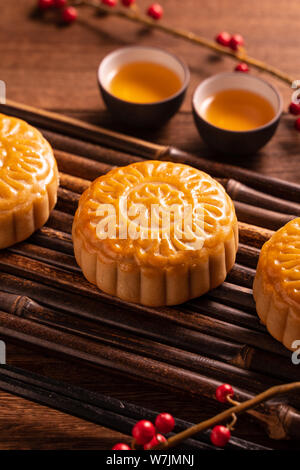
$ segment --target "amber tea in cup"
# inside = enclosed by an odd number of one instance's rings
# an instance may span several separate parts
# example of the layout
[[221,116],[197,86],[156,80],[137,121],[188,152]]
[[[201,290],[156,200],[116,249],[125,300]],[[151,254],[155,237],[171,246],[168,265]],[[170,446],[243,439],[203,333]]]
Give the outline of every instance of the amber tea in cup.
[[274,118],[275,114],[275,110],[270,102],[262,96],[252,91],[241,89],[227,89],[221,90],[205,98],[199,111],[206,121],[220,128],[235,131],[248,131],[263,126]]
[[182,82],[176,73],[164,65],[153,62],[132,62],[123,65],[118,68],[111,79],[109,86],[109,90],[114,96],[127,101],[137,103],[152,103],[160,101],[170,97],[178,92],[182,86]]

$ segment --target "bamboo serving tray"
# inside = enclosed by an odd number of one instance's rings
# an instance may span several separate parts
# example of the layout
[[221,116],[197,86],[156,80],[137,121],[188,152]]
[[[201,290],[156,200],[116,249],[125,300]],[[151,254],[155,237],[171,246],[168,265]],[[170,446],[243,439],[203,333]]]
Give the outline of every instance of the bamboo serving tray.
[[[252,286],[260,248],[273,232],[290,220],[300,215],[300,185],[266,177],[247,170],[202,159],[174,148],[148,143],[69,118],[8,101],[0,106],[0,111],[22,118],[39,127],[54,149],[60,172],[60,184],[58,202],[47,224],[26,241],[0,252],[0,335],[21,341],[80,360],[110,368],[195,394],[213,398],[216,388],[220,383],[229,382],[235,387],[237,400],[245,400],[273,385],[300,380],[300,366],[293,365],[290,352],[270,336],[257,317],[252,294]],[[239,223],[240,242],[236,263],[223,284],[206,295],[175,307],[152,308],[126,302],[105,294],[86,281],[74,259],[71,235],[72,220],[81,194],[97,176],[105,173],[117,165],[125,165],[148,158],[183,162],[208,172],[222,183],[234,201]],[[300,395],[293,394],[280,401],[273,400],[249,412],[265,426],[270,436],[275,438],[300,437]]]

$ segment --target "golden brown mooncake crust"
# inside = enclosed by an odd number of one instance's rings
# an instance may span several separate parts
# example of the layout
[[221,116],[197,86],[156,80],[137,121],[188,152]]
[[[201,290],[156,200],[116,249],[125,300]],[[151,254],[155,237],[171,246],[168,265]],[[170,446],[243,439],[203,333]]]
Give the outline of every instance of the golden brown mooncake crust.
[[[125,300],[151,306],[179,304],[191,298],[199,296],[223,282],[228,272],[234,264],[238,242],[237,221],[233,204],[223,187],[215,180],[205,173],[186,165],[157,161],[145,161],[118,168],[95,180],[81,197],[73,225],[73,240],[76,259],[87,279],[105,292]],[[144,230],[147,234],[147,238],[140,237],[136,239],[120,237],[121,220],[129,226],[134,222],[128,215],[130,207],[136,204],[142,204],[149,209],[151,205],[168,206],[175,204],[183,208],[189,205],[193,208],[193,229],[197,234],[197,227],[203,224],[200,228],[202,244],[199,248],[195,240],[179,239],[173,227],[168,235],[161,229],[152,240],[151,224],[140,223],[137,227],[139,233]],[[116,234],[115,238],[98,239],[97,231],[98,224],[104,219],[96,213],[101,204],[112,204],[117,212]],[[202,215],[198,216],[196,209],[202,207]],[[125,199],[127,211],[124,217],[123,206]]]
[[263,324],[265,324],[268,330],[272,336],[282,343],[289,349],[293,350],[293,342],[300,339],[300,218],[295,218],[275,233],[263,246],[260,255],[256,275],[254,282],[253,291],[257,312]]
[[36,230],[44,225],[57,200],[58,174],[57,166],[51,147],[39,131],[24,121],[16,118],[0,114],[0,249],[10,246],[27,238]]

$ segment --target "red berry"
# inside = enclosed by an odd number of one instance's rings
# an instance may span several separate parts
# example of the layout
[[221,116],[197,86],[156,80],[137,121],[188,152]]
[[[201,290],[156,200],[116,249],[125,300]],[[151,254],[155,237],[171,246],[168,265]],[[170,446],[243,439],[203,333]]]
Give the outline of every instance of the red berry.
[[160,19],[162,17],[163,13],[163,9],[161,5],[157,3],[154,3],[148,8],[147,13],[149,16],[156,20]]
[[103,4],[107,6],[112,7],[116,6],[117,1],[115,0],[101,0]]
[[135,424],[135,425],[132,430],[132,434],[138,445],[144,445],[151,441],[152,439],[155,435],[155,428],[153,424],[150,421],[146,420],[142,420]]
[[129,7],[136,2],[134,1],[136,0],[121,0],[123,5],[124,6]]
[[223,447],[227,444],[230,439],[231,435],[230,431],[227,427],[220,425],[216,425],[212,430],[210,436],[211,441],[214,445],[219,447]]
[[62,19],[65,23],[70,24],[74,22],[77,18],[78,14],[76,9],[74,7],[70,6],[65,8],[64,8],[62,12]]
[[297,118],[295,122],[295,126],[296,130],[300,131],[300,118]]
[[228,32],[224,31],[218,34],[215,39],[216,41],[216,42],[225,47],[229,47],[231,38],[231,36]]
[[226,403],[227,401],[227,397],[229,396],[233,397],[234,396],[234,392],[232,386],[228,384],[223,384],[218,387],[217,388],[215,394],[217,400],[222,403]]
[[66,6],[67,2],[67,0],[53,0],[54,4],[54,7],[58,8],[62,8]]
[[170,432],[174,429],[175,423],[175,421],[172,415],[168,413],[161,413],[156,417],[155,424],[156,427],[159,432],[166,434]]
[[156,434],[149,443],[145,444],[144,446],[144,450],[149,450],[153,448],[154,447],[159,444],[167,441],[167,439],[161,434]]
[[128,444],[122,443],[118,443],[113,446],[112,450],[131,450],[130,446],[126,445]]
[[231,37],[230,42],[230,48],[236,51],[239,47],[244,45],[244,41],[243,37],[239,34],[235,34]]
[[293,102],[291,102],[289,106],[289,112],[294,115],[299,115],[300,113],[300,104]]
[[53,7],[54,5],[54,1],[52,0],[39,0],[38,3],[38,7],[42,10],[46,10]]
[[250,70],[247,64],[245,63],[240,63],[235,67],[235,71],[240,72],[246,73]]

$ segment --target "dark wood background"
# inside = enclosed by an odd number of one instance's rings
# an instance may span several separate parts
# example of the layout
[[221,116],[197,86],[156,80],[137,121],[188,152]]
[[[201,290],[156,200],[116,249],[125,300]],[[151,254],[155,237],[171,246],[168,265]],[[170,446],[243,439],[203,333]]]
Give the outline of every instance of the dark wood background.
[[[70,27],[61,27],[50,14],[43,19],[34,15],[35,0],[0,1],[0,79],[6,81],[8,98],[35,106],[57,111],[102,125],[134,134],[132,130],[117,128],[105,109],[98,92],[96,73],[100,61],[109,52],[118,47],[134,44],[152,45],[162,47],[179,55],[189,66],[192,78],[188,93],[180,112],[162,129],[155,131],[144,131],[135,134],[156,142],[173,145],[218,160],[202,143],[193,124],[191,112],[191,96],[198,82],[214,73],[233,69],[234,63],[230,58],[220,59],[206,50],[181,40],[148,30],[121,19],[95,16],[91,10],[80,11],[80,20]],[[296,79],[300,79],[299,29],[300,21],[300,5],[298,0],[254,0],[250,1],[222,0],[160,0],[165,9],[164,21],[211,38],[221,30],[243,33],[249,53],[284,70]],[[96,369],[70,363],[37,350],[8,342],[7,347],[7,364],[26,368],[48,376],[64,380],[160,411],[169,411],[182,418],[196,422],[215,414],[223,408],[218,403],[170,390],[104,369]],[[0,449],[108,449],[122,437],[118,433],[4,393],[0,391]],[[293,128],[294,118],[285,113],[275,137],[258,155],[245,159],[227,157],[226,161],[270,175],[300,183],[299,134]],[[241,416],[235,434],[260,443],[284,449],[297,448],[297,442],[271,442],[259,427],[246,416]],[[279,82],[266,77],[280,89],[287,109],[292,90]],[[144,9],[150,2],[145,0],[138,0],[139,5]]]

